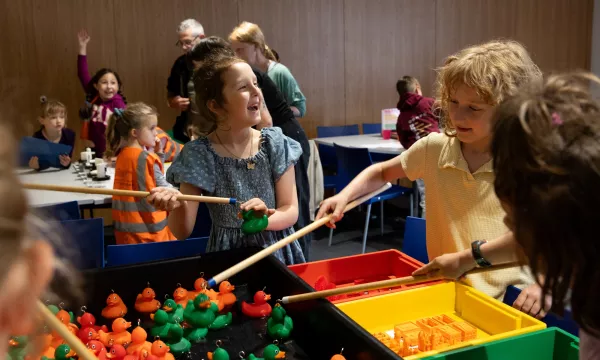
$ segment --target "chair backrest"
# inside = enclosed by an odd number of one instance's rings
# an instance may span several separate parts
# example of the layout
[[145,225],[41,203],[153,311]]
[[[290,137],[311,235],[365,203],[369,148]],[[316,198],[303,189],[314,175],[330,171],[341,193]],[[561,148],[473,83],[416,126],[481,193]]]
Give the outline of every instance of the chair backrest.
[[372,164],[371,156],[367,148],[353,148],[345,147],[335,144],[334,144],[337,160],[337,184],[336,189],[339,191],[349,184],[357,175]]
[[382,127],[381,123],[364,123],[363,125],[362,123],[363,134],[380,134],[382,131]]
[[208,240],[207,236],[202,238],[191,238],[181,241],[172,241],[138,244],[116,245],[107,245],[106,267],[128,265],[169,259],[196,256],[205,253]]
[[[579,327],[573,319],[572,312],[566,308],[562,317],[558,315],[553,313],[548,313],[542,320],[549,327],[557,327],[574,335],[578,336],[579,331]],[[513,285],[509,285],[506,290],[503,300],[505,304],[512,306],[515,301],[518,297],[521,292],[521,290]]]
[[343,136],[359,135],[359,128],[357,124],[352,125],[336,126],[317,126],[317,136],[320,138],[330,137]]
[[94,218],[90,219],[69,220],[59,222],[60,229],[66,233],[67,244],[61,244],[60,247],[55,249],[61,257],[65,257],[75,266],[80,269],[92,269],[104,267],[104,222],[103,218]]
[[193,230],[189,237],[190,238],[194,238],[209,237],[212,225],[212,221],[207,205],[204,203],[199,203],[196,219],[195,225]]
[[426,244],[426,223],[425,219],[408,216],[406,220],[404,236],[402,247],[402,252],[426,264],[429,262]]
[[80,211],[79,206],[77,201],[72,201],[59,204],[47,206],[37,207],[36,210],[44,215],[44,218],[61,221],[70,220],[77,220],[81,219]]

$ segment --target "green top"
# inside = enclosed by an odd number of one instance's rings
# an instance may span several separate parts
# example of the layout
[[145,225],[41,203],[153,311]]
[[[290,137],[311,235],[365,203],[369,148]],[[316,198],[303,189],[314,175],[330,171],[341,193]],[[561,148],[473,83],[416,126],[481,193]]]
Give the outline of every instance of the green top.
[[294,77],[288,68],[284,65],[273,61],[269,65],[267,73],[269,77],[277,86],[282,93],[289,106],[294,106],[300,111],[300,117],[304,117],[306,110],[306,99]]

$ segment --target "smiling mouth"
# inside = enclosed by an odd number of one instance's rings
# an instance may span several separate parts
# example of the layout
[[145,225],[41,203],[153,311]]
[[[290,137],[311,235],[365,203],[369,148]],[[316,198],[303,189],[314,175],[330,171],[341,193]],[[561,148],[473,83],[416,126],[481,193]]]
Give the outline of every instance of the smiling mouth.
[[249,106],[247,109],[251,111],[258,111],[259,109],[259,105],[252,105],[254,106]]

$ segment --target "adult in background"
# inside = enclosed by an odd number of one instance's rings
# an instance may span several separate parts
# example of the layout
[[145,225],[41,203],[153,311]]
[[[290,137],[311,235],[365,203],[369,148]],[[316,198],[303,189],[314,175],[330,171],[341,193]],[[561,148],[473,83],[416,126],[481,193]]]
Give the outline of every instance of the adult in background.
[[191,80],[193,67],[187,55],[195,44],[205,37],[203,27],[199,22],[194,19],[187,19],[180,23],[177,29],[179,39],[176,44],[177,47],[181,48],[184,54],[177,58],[171,70],[167,85],[167,96],[169,107],[179,110],[180,114],[177,118],[173,130],[173,134],[174,138],[184,143],[190,140],[187,133],[187,124],[189,119],[199,112],[194,111],[194,104],[189,100],[194,98],[194,88]]
[[[402,145],[405,149],[409,149],[416,141],[428,135],[433,132],[439,133],[438,119],[433,113],[433,105],[435,100],[431,98],[423,97],[420,84],[417,79],[411,76],[403,76],[403,78],[397,81],[396,87],[399,97],[397,107],[400,111],[396,128],[399,139]],[[416,179],[420,200],[420,206],[422,210],[422,217],[425,218],[425,185],[422,179]]]
[[[310,224],[310,213],[309,206],[310,190],[307,173],[307,167],[310,154],[308,139],[301,126],[276,85],[267,75],[253,66],[253,71],[256,76],[258,85],[262,90],[264,102],[267,108],[268,112],[261,112],[261,117],[270,116],[273,125],[282,129],[283,134],[299,142],[302,148],[303,153],[295,166],[295,172],[299,213],[298,220],[295,226],[296,230]],[[234,56],[233,51],[225,40],[219,37],[211,36],[200,41],[190,52],[190,57],[196,68],[211,56],[225,55]],[[307,261],[312,238],[312,234],[309,234],[298,240]],[[200,123],[199,128],[204,128]]]
[[264,35],[260,28],[255,24],[247,22],[243,22],[237,26],[229,36],[230,43],[237,56],[243,59],[252,66],[267,74],[278,87],[291,109],[295,117],[304,117],[306,110],[306,99],[294,77],[288,68],[284,65],[276,61],[276,57],[266,44]]

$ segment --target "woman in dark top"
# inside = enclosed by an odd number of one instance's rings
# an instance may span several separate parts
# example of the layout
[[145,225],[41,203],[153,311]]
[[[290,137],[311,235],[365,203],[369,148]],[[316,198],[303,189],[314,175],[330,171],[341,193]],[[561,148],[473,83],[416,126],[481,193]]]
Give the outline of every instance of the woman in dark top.
[[[309,206],[310,190],[307,173],[307,168],[310,155],[310,149],[307,136],[288,105],[283,95],[279,90],[276,84],[264,73],[253,67],[254,74],[257,78],[257,82],[262,91],[265,104],[272,118],[273,126],[281,128],[284,135],[299,142],[303,152],[301,157],[295,166],[295,171],[299,212],[298,221],[295,226],[296,230],[306,226],[310,223],[310,213]],[[200,41],[190,52],[190,57],[197,68],[209,57],[221,54],[236,56],[225,40],[215,36],[211,36]],[[309,260],[309,252],[312,234],[308,234],[299,240],[306,260]]]
[[[65,105],[58,101],[54,100],[48,100],[43,95],[41,98],[41,113],[39,119],[41,124],[41,128],[33,134],[34,138],[45,140],[52,142],[70,146],[71,150],[69,154],[63,154],[59,156],[60,163],[63,168],[69,168],[75,143],[75,133],[66,127],[66,123],[67,113]],[[48,164],[34,156],[29,161],[29,167],[38,170],[43,170],[49,167]]]

